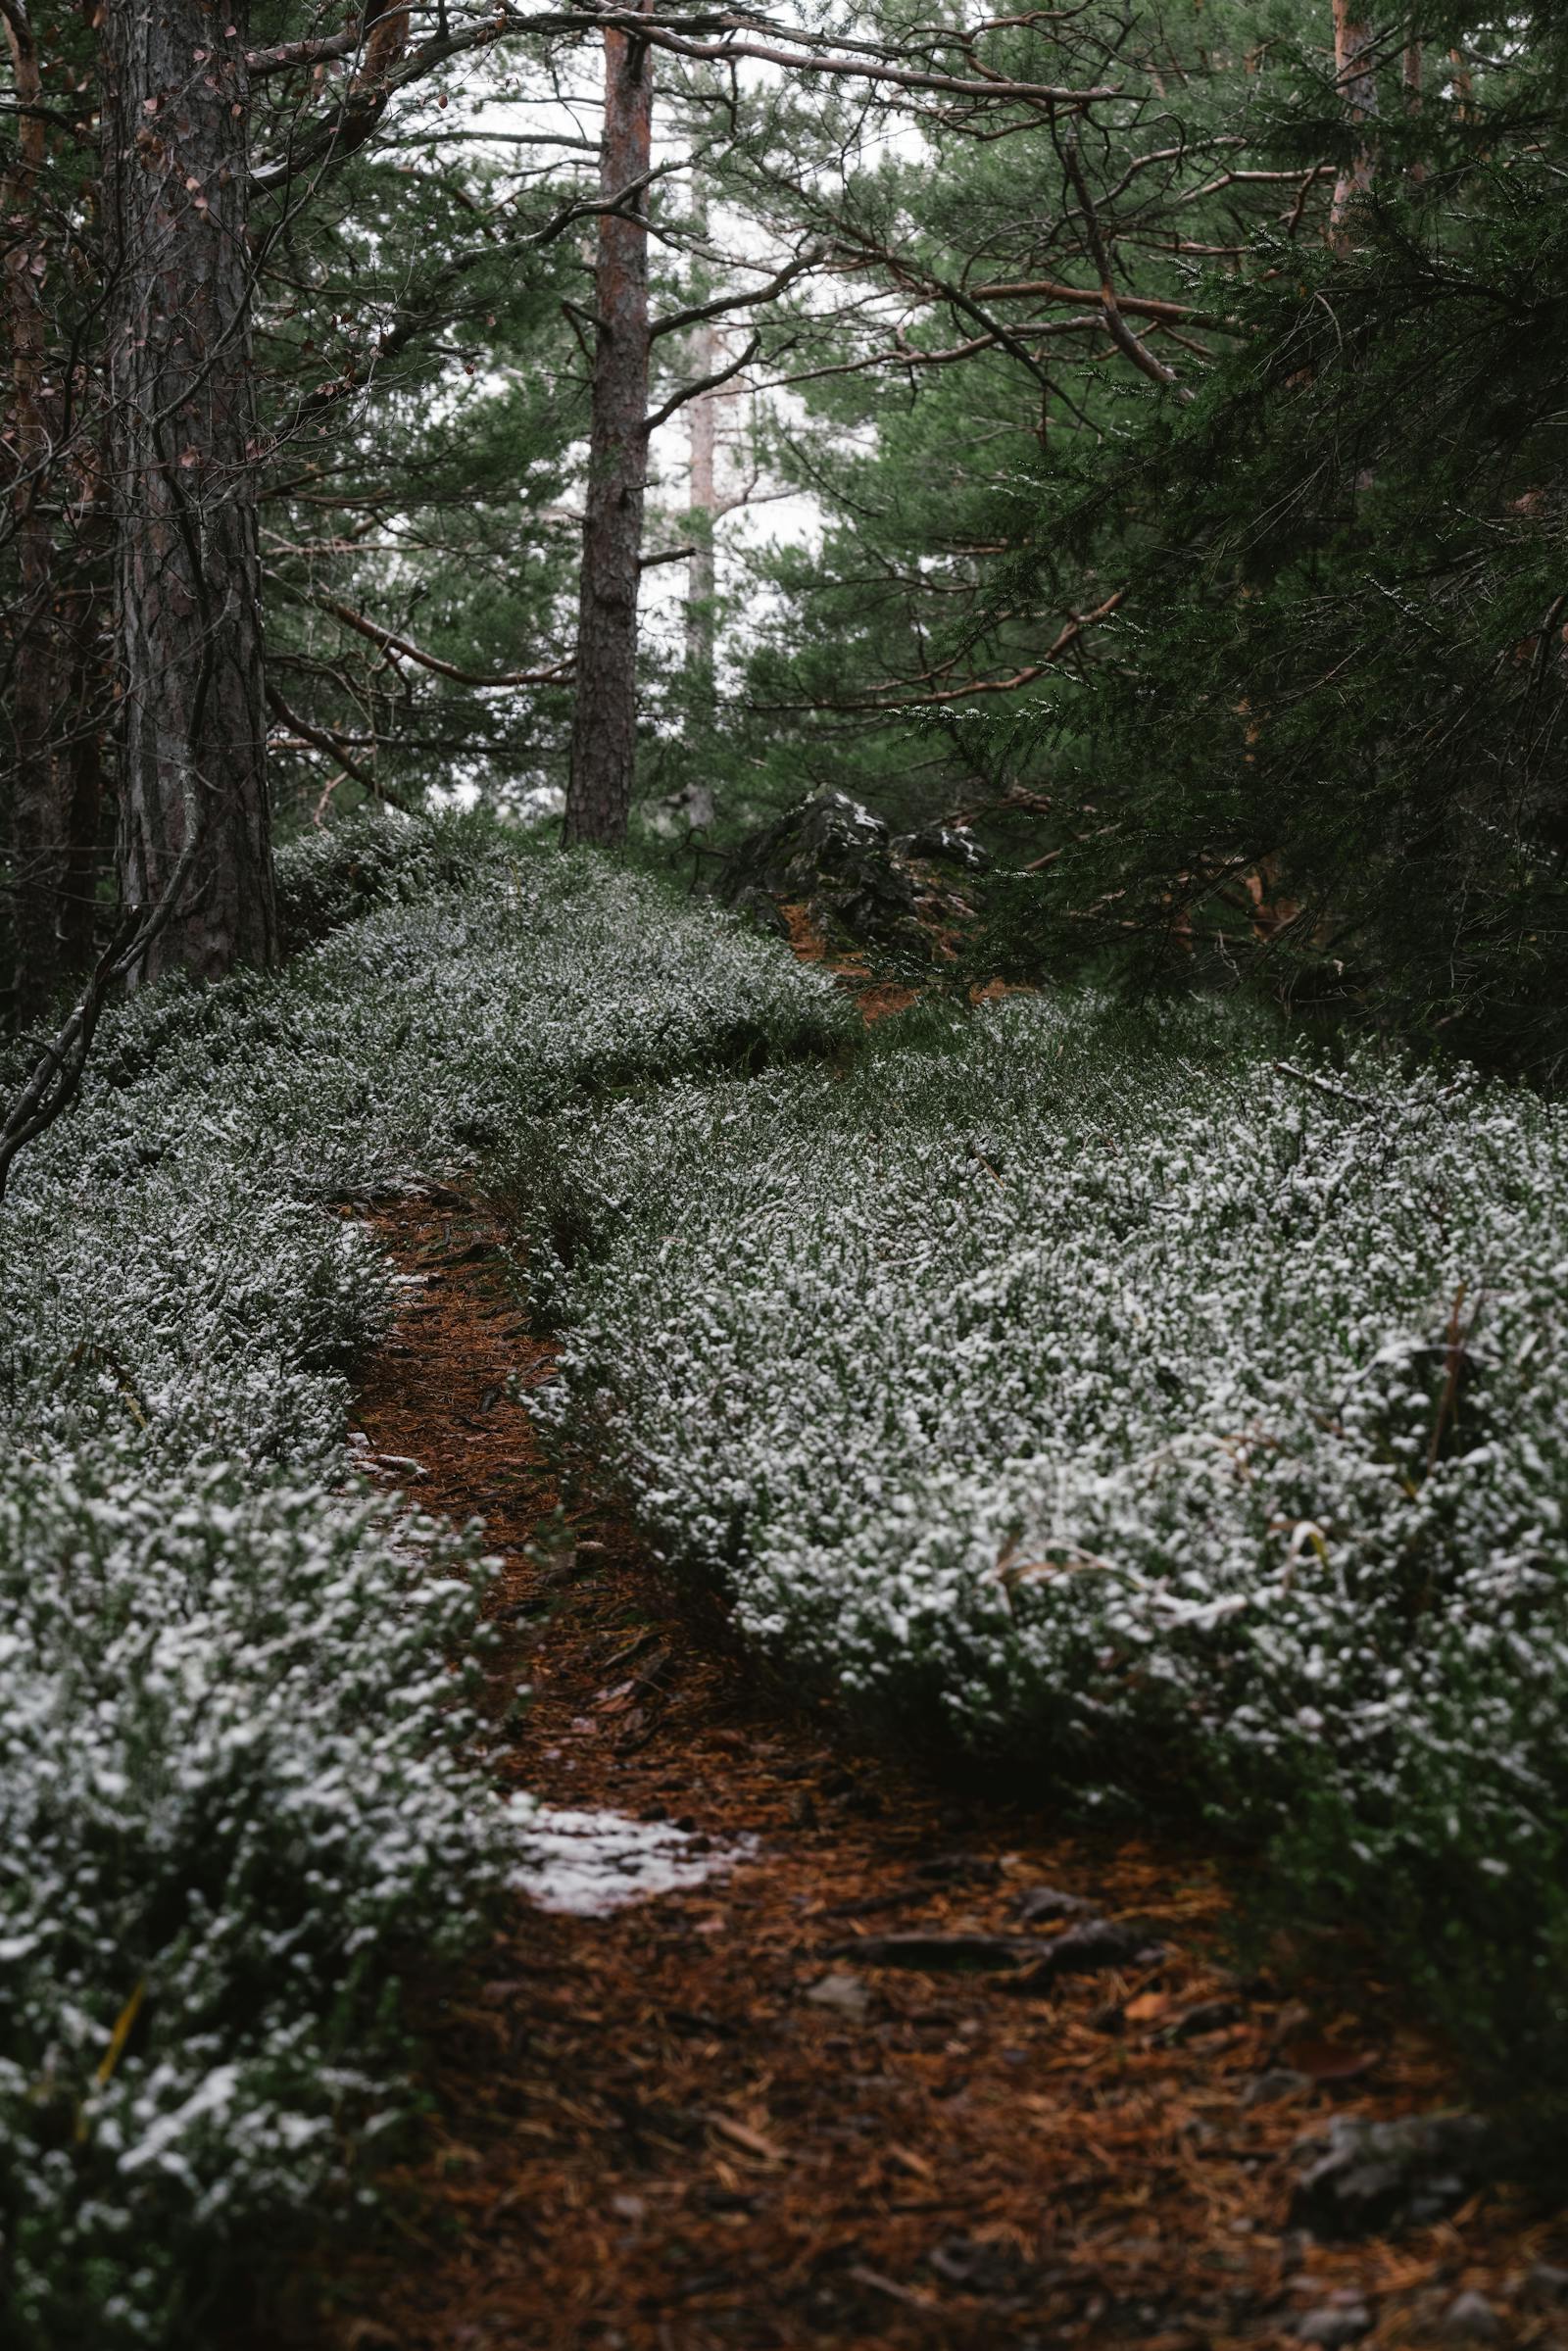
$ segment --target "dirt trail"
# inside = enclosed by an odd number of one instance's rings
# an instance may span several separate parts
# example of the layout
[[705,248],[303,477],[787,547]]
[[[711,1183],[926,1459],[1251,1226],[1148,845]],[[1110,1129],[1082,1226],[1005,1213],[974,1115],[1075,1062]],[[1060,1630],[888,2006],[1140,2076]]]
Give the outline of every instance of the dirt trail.
[[[491,1253],[500,1234],[485,1213],[409,1205],[378,1220],[399,1263],[427,1277],[367,1380],[358,1417],[375,1451],[418,1462],[417,1499],[462,1520],[479,1513],[508,1569],[494,1605],[513,1632],[506,1673],[536,1690],[514,1769],[547,1803],[663,1818],[757,1849],[730,1877],[594,1919],[547,1915],[523,1903],[460,1984],[426,1999],[427,2076],[437,2106],[422,2163],[394,2180],[393,2241],[334,2278],[327,2340],[345,2350],[773,2351],[788,2346],[1130,2346],[1165,2351],[1294,2343],[1302,2316],[1354,2319],[1362,2299],[1374,2346],[1440,2344],[1456,2295],[1485,2293],[1509,2344],[1560,2342],[1562,2319],[1507,2299],[1530,2262],[1563,2258],[1552,2230],[1495,2194],[1404,2240],[1319,2250],[1288,2228],[1295,2140],[1329,2111],[1389,2115],[1443,2102],[1444,2072],[1371,1986],[1344,2013],[1225,1973],[1223,1896],[1210,1868],[1168,1847],[1100,1846],[1054,1830],[1048,1812],[957,1801],[906,1765],[846,1745],[829,1721],[763,1690],[722,1635],[671,1592],[612,1519],[578,1515],[575,1553],[542,1566],[523,1547],[557,1499],[507,1381],[546,1378],[550,1350],[522,1333]],[[899,1932],[1021,1934],[1020,1897],[1056,1888],[1167,1955],[1060,1979],[1046,1995],[1019,1996],[1015,1978],[882,1967],[847,1944]]]

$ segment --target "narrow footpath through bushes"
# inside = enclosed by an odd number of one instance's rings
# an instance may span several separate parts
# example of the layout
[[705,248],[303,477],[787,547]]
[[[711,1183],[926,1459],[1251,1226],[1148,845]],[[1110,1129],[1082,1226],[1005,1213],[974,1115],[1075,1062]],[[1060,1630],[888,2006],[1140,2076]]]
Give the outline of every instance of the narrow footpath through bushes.
[[767,2351],[805,2345],[1128,2346],[1164,2351],[1294,2343],[1563,2342],[1568,2235],[1516,2189],[1483,2188],[1403,2232],[1317,2242],[1354,2204],[1353,2163],[1334,2167],[1331,2118],[1430,2114],[1453,2094],[1442,2062],[1374,1984],[1303,1992],[1298,1977],[1232,1972],[1224,1892],[1201,1854],[1067,1835],[1037,1810],[954,1796],[905,1761],[847,1745],[843,1725],[758,1678],[713,1620],[665,1585],[623,1527],[590,1509],[558,1523],[556,1494],[516,1391],[549,1375],[550,1347],[521,1331],[497,1253],[505,1236],[483,1204],[419,1201],[379,1212],[378,1233],[414,1285],[358,1401],[362,1448],[425,1507],[483,1522],[505,1569],[489,1603],[506,1632],[497,1688],[526,1680],[534,1695],[510,1769],[570,1831],[603,1811],[677,1842],[685,1882],[601,1914],[547,1909],[521,1895],[498,1938],[416,2004],[434,2113],[419,2158],[388,2181],[388,2225],[378,2248],[332,2270],[322,2334],[336,2351]]

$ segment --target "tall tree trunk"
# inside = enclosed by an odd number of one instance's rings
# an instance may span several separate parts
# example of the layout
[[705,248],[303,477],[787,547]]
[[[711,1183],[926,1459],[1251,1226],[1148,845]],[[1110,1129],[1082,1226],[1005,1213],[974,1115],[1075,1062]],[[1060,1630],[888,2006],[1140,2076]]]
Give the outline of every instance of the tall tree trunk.
[[144,978],[175,964],[212,979],[238,963],[270,964],[277,954],[263,685],[250,320],[253,267],[246,234],[249,114],[247,0],[214,8],[203,0],[110,0],[106,35],[105,170],[114,291],[109,349],[122,696],[120,880],[124,903],[150,905],[165,892],[188,838],[201,842],[185,905],[148,952]]
[[612,26],[605,31],[606,92],[600,185],[605,200],[622,195],[621,209],[599,219],[596,280],[597,330],[575,670],[575,699],[564,834],[567,842],[620,843],[625,838],[635,766],[637,602],[648,444],[646,425],[651,348],[644,190],[626,194],[651,169],[652,55],[647,43]]
[[1462,122],[1469,121],[1473,97],[1473,76],[1462,49],[1454,46],[1448,53],[1449,63],[1453,70],[1450,80],[1456,120]]
[[[1419,38],[1411,37],[1406,41],[1401,58],[1401,79],[1405,114],[1413,119],[1421,114],[1423,105],[1423,49]],[[1409,177],[1417,184],[1424,182],[1426,174],[1425,165],[1418,159],[1411,164]]]
[[105,436],[79,445],[74,467],[75,525],[71,573],[62,585],[58,641],[62,660],[60,708],[65,739],[59,756],[66,833],[60,932],[66,968],[76,972],[92,960],[101,869],[100,839],[106,788],[105,744],[113,726],[113,595],[115,533],[111,509],[109,453]]
[[1412,38],[1406,42],[1401,54],[1401,78],[1406,110],[1410,115],[1421,112],[1423,75],[1423,49],[1419,39]]
[[19,599],[9,649],[12,780],[9,845],[12,880],[10,997],[15,1017],[26,1021],[48,1005],[59,976],[61,901],[66,835],[60,777],[52,740],[55,708],[54,614],[54,538],[48,497],[52,466],[45,286],[49,257],[39,213],[39,183],[46,153],[39,54],[24,0],[0,0],[19,108],[39,110],[19,115],[16,149],[3,179],[5,307],[11,351],[10,470],[12,521],[17,549]]
[[[1333,0],[1336,74],[1337,89],[1353,126],[1360,126],[1375,121],[1378,109],[1372,24],[1360,12],[1361,0]],[[1369,136],[1359,137],[1349,160],[1337,176],[1330,213],[1330,240],[1342,251],[1348,246],[1349,216],[1355,204],[1370,195],[1376,160]]]
[[[715,640],[715,566],[713,529],[717,512],[716,464],[718,394],[707,392],[691,402],[688,414],[690,471],[688,514],[691,543],[684,622],[687,686],[693,721],[706,737],[713,718]],[[713,323],[708,321],[694,336],[694,375],[699,379],[718,371],[719,338]]]

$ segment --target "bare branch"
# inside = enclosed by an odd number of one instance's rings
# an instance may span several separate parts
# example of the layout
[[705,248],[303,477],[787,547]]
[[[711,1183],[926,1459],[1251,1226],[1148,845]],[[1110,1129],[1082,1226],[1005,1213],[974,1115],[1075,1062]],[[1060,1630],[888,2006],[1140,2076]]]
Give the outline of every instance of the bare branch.
[[1014,692],[1037,680],[1095,623],[1108,616],[1122,603],[1126,590],[1119,589],[1089,612],[1071,615],[1041,660],[1004,678],[976,680],[964,685],[926,693],[914,693],[895,682],[869,698],[853,701],[823,701],[787,705],[751,705],[758,711],[775,712],[804,710],[826,710],[840,711],[893,711],[908,708],[921,708],[966,700],[972,696]]
[[672,332],[681,331],[740,308],[773,299],[791,283],[823,260],[820,249],[810,245],[759,287],[689,308],[653,321],[650,328],[651,341]]
[[727,367],[703,378],[681,387],[645,420],[643,431],[650,436],[689,402],[714,390],[735,377],[749,366],[760,347],[760,335],[754,333],[741,355]]
[[134,970],[177,912],[190,910],[180,904],[203,843],[199,828],[193,827],[162,896],[150,908],[128,908],[93,970],[78,1001],[53,1038],[43,1044],[35,1066],[0,1121],[0,1203],[4,1200],[11,1167],[20,1151],[60,1117],[76,1096],[107,994]]
[[817,52],[808,46],[808,36],[789,31],[780,36],[792,44],[786,47],[725,37],[707,43],[690,40],[640,16],[606,13],[597,21],[636,29],[640,36],[674,55],[718,62],[745,59],[770,63],[804,73],[825,73],[886,83],[894,87],[990,100],[1014,99],[1077,109],[1123,95],[1117,86],[1097,86],[1081,90],[998,78],[970,78],[912,71],[872,57],[857,58]]
[[543,669],[484,675],[465,669],[434,655],[335,599],[300,589],[274,572],[266,574],[295,600],[325,612],[381,649],[410,660],[430,672],[480,690],[495,690],[556,682],[571,673],[570,659]]
[[403,809],[405,813],[412,812],[400,796],[389,790],[373,771],[356,759],[336,732],[323,731],[302,717],[290,708],[274,685],[268,683],[267,699],[274,713],[308,745],[329,759],[351,778],[375,799]]
[[1123,317],[1113,279],[1112,264],[1078,154],[1076,139],[1071,130],[1056,141],[1056,148],[1082,207],[1086,233],[1101,279],[1101,301],[1107,330],[1119,350],[1145,374],[1188,403],[1195,397],[1190,386],[1183,383],[1175,371],[1149,350]]
[[[1185,304],[1161,298],[1117,293],[1113,296],[1119,311],[1126,316],[1178,322],[1235,334],[1244,331],[1243,322],[1236,318],[1205,312]],[[1028,299],[1071,305],[1102,306],[1102,294],[1095,289],[1078,287],[1056,280],[1007,280],[982,284],[972,290],[982,300]]]
[[361,37],[358,26],[338,34],[299,40],[246,53],[246,66],[252,83],[279,73],[337,61],[354,54],[360,49]]

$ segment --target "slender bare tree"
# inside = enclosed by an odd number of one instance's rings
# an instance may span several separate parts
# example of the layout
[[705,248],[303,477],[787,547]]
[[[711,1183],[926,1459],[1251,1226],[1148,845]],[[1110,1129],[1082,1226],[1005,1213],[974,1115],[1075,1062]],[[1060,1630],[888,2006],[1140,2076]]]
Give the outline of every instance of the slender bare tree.
[[[564,832],[567,841],[614,842],[624,838],[635,767],[637,604],[648,450],[647,410],[651,350],[647,235],[643,216],[652,151],[653,61],[649,42],[615,24],[605,29],[605,109],[601,160],[601,212],[597,229],[596,333],[589,461],[579,595],[575,702]],[[653,0],[640,0],[640,13],[652,13]]]
[[1361,10],[1361,0],[1332,0],[1337,87],[1350,122],[1359,133],[1351,155],[1337,176],[1331,207],[1329,227],[1330,241],[1341,250],[1348,244],[1349,218],[1356,203],[1369,196],[1375,172],[1375,153],[1370,132],[1363,127],[1374,122],[1378,112],[1373,25]]
[[[718,510],[716,467],[719,393],[709,391],[691,402],[688,418],[689,452],[688,522],[690,543],[684,626],[687,682],[696,714],[710,722],[714,681],[715,630],[715,563],[713,531]],[[719,371],[718,329],[707,321],[693,336],[693,356],[698,374],[708,376]]]

